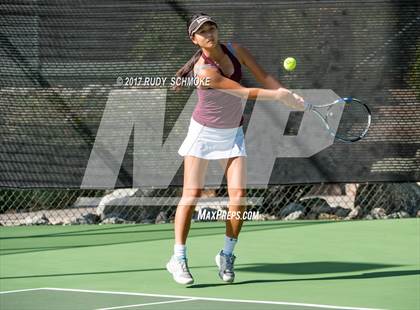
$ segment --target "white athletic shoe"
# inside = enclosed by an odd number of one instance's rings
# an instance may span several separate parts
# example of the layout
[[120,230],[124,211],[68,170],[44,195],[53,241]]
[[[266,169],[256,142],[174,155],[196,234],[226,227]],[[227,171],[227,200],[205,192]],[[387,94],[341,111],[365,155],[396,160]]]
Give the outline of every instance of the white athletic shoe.
[[173,278],[177,283],[186,285],[188,284],[192,284],[194,281],[189,269],[187,262],[187,259],[181,259],[177,258],[173,255],[170,260],[167,264],[166,267],[168,271],[172,274]]
[[235,277],[234,268],[234,262],[236,258],[233,254],[229,256],[224,254],[222,250],[216,255],[215,260],[217,265],[219,269],[218,273],[220,278],[224,281],[229,283],[233,282]]

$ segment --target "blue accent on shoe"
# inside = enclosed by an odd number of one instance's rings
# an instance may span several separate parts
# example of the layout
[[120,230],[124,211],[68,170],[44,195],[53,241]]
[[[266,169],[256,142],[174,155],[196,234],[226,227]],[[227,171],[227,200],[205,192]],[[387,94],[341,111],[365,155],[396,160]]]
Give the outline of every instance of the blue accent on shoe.
[[233,255],[233,253],[229,254],[224,253],[223,250],[221,250],[220,255],[227,257],[232,257]]

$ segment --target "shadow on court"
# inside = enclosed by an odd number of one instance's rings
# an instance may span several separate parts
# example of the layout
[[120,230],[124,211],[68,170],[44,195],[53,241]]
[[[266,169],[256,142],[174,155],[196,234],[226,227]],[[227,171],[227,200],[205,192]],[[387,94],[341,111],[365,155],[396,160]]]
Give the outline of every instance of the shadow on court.
[[289,263],[284,263],[278,264],[274,263],[252,264],[247,264],[250,266],[242,267],[247,265],[240,265],[235,269],[238,271],[242,271],[258,273],[267,273],[271,274],[275,273],[284,274],[307,275],[312,274],[325,274],[345,272],[355,272],[376,269],[399,267],[402,265],[366,263],[336,262],[332,261],[330,262],[311,262]]
[[[368,270],[398,267],[403,265],[389,265],[383,264],[361,263],[335,262],[307,262],[305,263],[296,263],[274,264],[270,263],[262,264],[237,264],[236,270],[239,272],[243,271],[247,272],[258,273],[303,275],[337,273],[352,272],[359,272]],[[48,274],[21,276],[0,277],[1,280],[10,279],[24,279],[50,277],[84,276],[114,274],[159,271],[167,271],[163,266],[162,268],[152,268],[124,270],[96,272],[74,273]],[[213,264],[207,266],[191,266],[192,273],[196,269],[216,268]],[[247,281],[243,282],[237,282],[242,284],[249,283],[253,283],[253,281]],[[286,279],[284,280],[272,280],[275,281],[291,281]],[[258,282],[263,282],[266,280],[255,280]],[[303,280],[301,279],[296,279],[292,281]],[[304,280],[313,280],[314,278]],[[323,280],[327,278],[319,278]]]
[[253,280],[241,281],[235,282],[231,284],[224,283],[210,284],[198,284],[189,286],[186,288],[202,288],[215,287],[227,285],[243,285],[247,284],[270,283],[292,282],[305,281],[309,281],[332,280],[343,280],[366,279],[379,278],[398,277],[405,276],[420,275],[420,270],[415,270],[414,270],[375,272],[359,274],[359,275],[338,276],[332,277],[304,278],[294,279],[275,279]]

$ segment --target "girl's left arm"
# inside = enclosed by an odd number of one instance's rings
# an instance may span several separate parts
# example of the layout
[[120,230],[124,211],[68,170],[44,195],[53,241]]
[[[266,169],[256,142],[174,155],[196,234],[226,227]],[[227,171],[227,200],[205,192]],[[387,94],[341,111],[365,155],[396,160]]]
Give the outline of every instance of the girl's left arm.
[[237,55],[239,60],[243,65],[247,66],[258,82],[262,84],[264,88],[268,89],[272,89],[285,88],[276,78],[266,72],[257,62],[253,56],[248,49],[236,43],[232,43]]

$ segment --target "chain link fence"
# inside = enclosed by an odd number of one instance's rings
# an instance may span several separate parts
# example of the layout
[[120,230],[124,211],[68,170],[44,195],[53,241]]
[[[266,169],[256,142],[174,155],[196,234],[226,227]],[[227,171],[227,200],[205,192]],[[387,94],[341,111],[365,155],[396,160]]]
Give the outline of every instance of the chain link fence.
[[[173,221],[177,206],[182,196],[182,187],[171,187],[166,189],[137,189],[133,188],[109,190],[45,189],[0,189],[0,226],[22,225],[65,225],[88,224],[149,223],[167,223]],[[325,220],[378,219],[395,218],[420,217],[420,183],[350,183],[342,184],[278,185],[263,189],[247,188],[247,209],[256,215],[252,220],[289,220],[304,219],[313,220],[317,219]],[[205,210],[212,212],[228,209],[229,200],[227,186],[216,188],[204,188],[201,196],[198,200],[193,217],[193,221],[199,221],[198,212]]]

